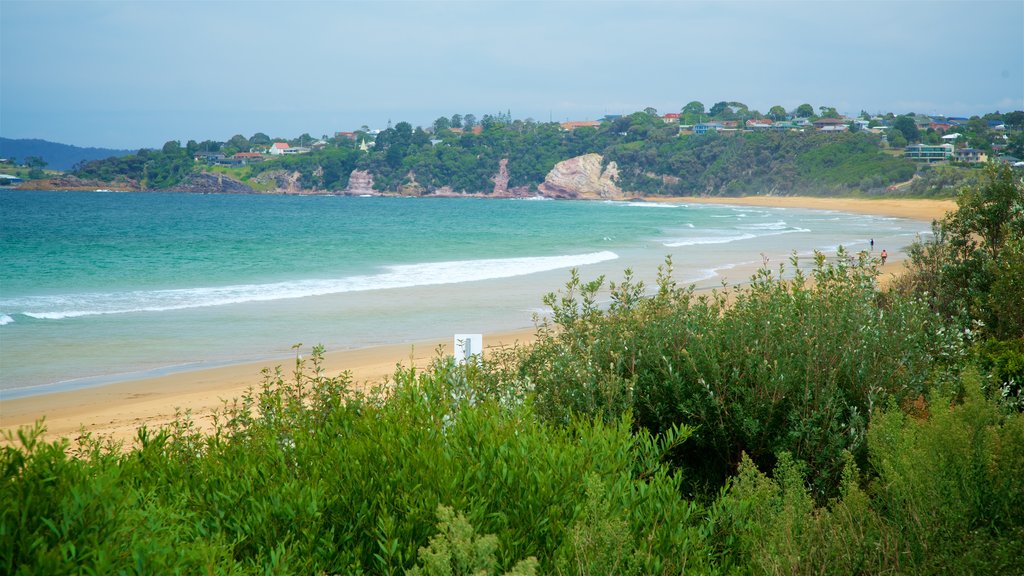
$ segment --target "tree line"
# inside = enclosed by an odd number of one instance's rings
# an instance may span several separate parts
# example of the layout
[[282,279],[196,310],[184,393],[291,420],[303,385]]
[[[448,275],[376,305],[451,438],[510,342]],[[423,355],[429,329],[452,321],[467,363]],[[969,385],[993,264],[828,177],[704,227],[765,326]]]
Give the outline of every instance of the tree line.
[[[711,133],[703,135],[680,134],[678,124],[665,122],[653,108],[604,120],[599,126],[562,130],[559,124],[513,119],[509,112],[483,116],[479,123],[473,114],[437,118],[429,131],[402,121],[374,135],[364,128],[351,134],[323,138],[323,146],[306,154],[269,158],[236,173],[243,181],[275,169],[299,174],[302,187],[327,191],[343,191],[353,170],[366,170],[373,175],[375,188],[384,191],[411,190],[425,195],[446,187],[456,192],[486,194],[493,190],[493,178],[502,159],[508,159],[509,187],[536,188],[557,162],[586,153],[598,153],[619,165],[622,189],[640,194],[687,195],[880,193],[895,183],[909,180],[917,168],[911,161],[885,152],[885,144],[936,139],[934,132],[920,132],[911,114],[892,118],[888,138],[860,131],[829,134],[808,131]],[[131,182],[152,190],[172,186],[193,171],[204,168],[194,162],[195,154],[218,152],[228,156],[241,151],[266,150],[273,140],[260,132],[249,139],[239,134],[224,142],[167,142],[161,150],[141,150],[137,155],[83,163],[74,169],[77,176],[101,180]],[[691,102],[682,109],[681,122],[731,118],[739,121],[763,116],[738,102],[719,102],[706,112],[700,102]],[[975,117],[963,129],[968,140],[983,145],[994,140],[985,120]],[[808,103],[789,113],[777,106],[769,111],[768,118],[819,117]],[[1005,114],[1007,124],[1017,130],[1024,113]],[[1008,145],[1024,144],[1024,131],[1012,130]],[[308,146],[316,140],[306,133],[288,144]],[[838,116],[834,108],[820,106],[820,117]]]

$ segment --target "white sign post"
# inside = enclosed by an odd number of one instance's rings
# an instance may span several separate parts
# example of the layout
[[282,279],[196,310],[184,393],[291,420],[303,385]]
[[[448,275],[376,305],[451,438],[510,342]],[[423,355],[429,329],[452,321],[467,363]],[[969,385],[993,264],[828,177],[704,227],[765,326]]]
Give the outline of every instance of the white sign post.
[[474,358],[476,363],[480,363],[483,351],[483,343],[482,334],[454,334],[454,357],[457,364],[460,365],[464,364],[472,358]]

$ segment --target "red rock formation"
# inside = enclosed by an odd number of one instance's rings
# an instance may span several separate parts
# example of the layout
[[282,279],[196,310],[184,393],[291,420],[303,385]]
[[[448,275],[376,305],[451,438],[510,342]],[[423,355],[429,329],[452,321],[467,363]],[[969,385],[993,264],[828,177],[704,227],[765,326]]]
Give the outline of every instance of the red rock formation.
[[368,171],[360,170],[353,170],[350,176],[348,184],[344,191],[344,194],[353,195],[377,194],[373,187],[373,177]]

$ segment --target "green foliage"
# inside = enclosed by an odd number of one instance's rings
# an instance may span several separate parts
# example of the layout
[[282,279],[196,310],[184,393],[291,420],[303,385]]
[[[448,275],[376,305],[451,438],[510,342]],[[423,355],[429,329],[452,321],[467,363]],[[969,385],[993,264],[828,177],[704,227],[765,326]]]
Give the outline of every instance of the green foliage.
[[606,155],[620,166],[622,188],[652,194],[676,195],[809,194],[848,194],[854,191],[879,193],[890,185],[910,179],[915,171],[911,161],[886,155],[880,148],[878,137],[868,134],[840,134],[772,132],[768,133],[739,133],[724,137],[710,135],[675,138],[654,146],[647,142],[642,146],[612,145],[605,150]]
[[[474,529],[462,514],[456,515],[451,508],[439,504],[437,512],[439,534],[431,538],[429,545],[419,549],[418,555],[422,568],[418,565],[406,573],[411,576],[486,576],[493,573],[497,563],[496,554],[499,540],[493,535],[477,536]],[[537,560],[531,557],[516,564],[507,575],[531,576],[536,573]]]
[[[468,545],[493,570],[529,573],[532,555],[540,573],[552,572],[556,559],[569,555],[569,536],[597,483],[631,533],[631,548],[622,552],[646,573],[678,573],[685,562],[701,564],[699,507],[680,499],[678,482],[660,460],[666,445],[648,435],[633,435],[628,418],[607,425],[580,419],[565,427],[551,427],[534,417],[522,390],[495,387],[499,366],[463,367],[441,358],[428,373],[399,368],[390,387],[366,394],[353,390],[347,376],[331,378],[322,374],[319,348],[310,361],[297,359],[293,375],[286,378],[281,369],[266,372],[263,384],[220,412],[213,435],[203,436],[185,413],[171,427],[155,432],[140,430],[138,443],[127,453],[87,439],[72,458],[67,443],[40,443],[39,430],[21,432],[21,447],[5,447],[0,458],[0,519],[0,570],[9,573],[176,573],[400,573],[427,559],[439,557],[446,546],[456,562]],[[465,521],[494,538],[473,536],[461,519],[446,516],[439,540],[431,523],[441,504],[462,511]],[[481,566],[470,561],[467,571]]]
[[133,155],[91,161],[79,166],[74,173],[77,177],[112,182],[129,183],[134,182],[144,189],[157,189],[170,187],[178,183],[194,170],[194,160],[175,142],[168,142],[160,151],[144,149]]
[[875,264],[864,252],[855,258],[841,251],[834,263],[817,255],[809,287],[799,270],[793,280],[784,280],[784,266],[775,274],[766,267],[753,277],[749,287],[735,290],[727,307],[725,292],[699,297],[671,282],[670,261],[659,276],[657,295],[641,299],[645,286],[633,282],[627,270],[625,282],[611,288],[612,306],[602,311],[596,304],[603,278],[584,285],[575,272],[563,293],[546,297],[553,325],[542,325],[541,339],[523,364],[523,373],[537,392],[536,412],[549,420],[566,423],[579,413],[611,421],[631,410],[638,426],[657,434],[680,424],[696,428],[692,438],[674,451],[674,458],[692,489],[719,487],[746,452],[760,466],[771,469],[777,453],[787,451],[807,466],[818,499],[834,495],[839,485],[843,451],[853,452],[862,463],[866,455],[865,434],[870,411],[889,401],[903,402],[927,392],[935,359],[943,354],[964,355],[955,334],[941,331],[924,306],[897,298],[880,305],[874,286]]
[[906,141],[912,143],[919,142],[921,137],[920,132],[916,125],[914,115],[908,114],[896,118],[892,125],[891,130],[900,133]]
[[909,273],[899,284],[900,290],[927,298],[938,312],[964,326],[975,328],[980,325],[985,332],[999,339],[1024,337],[1024,284],[1020,283],[1024,276],[1024,182],[1010,167],[991,165],[986,168],[981,185],[963,188],[957,198],[958,210],[933,225],[933,236],[927,240],[915,242],[911,247]]
[[895,573],[940,574],[945,572],[987,574],[1014,572],[1024,524],[1019,511],[1024,491],[1018,468],[1024,464],[1024,418],[1019,414],[1000,416],[997,405],[983,398],[974,382],[964,404],[952,403],[950,398],[936,397],[931,404],[931,417],[913,418],[895,409],[874,415],[868,435],[870,474],[864,476],[850,455],[846,457],[840,494],[822,507],[815,507],[813,498],[803,484],[800,465],[786,454],[781,454],[772,479],[760,472],[751,460],[745,458],[722,506],[723,529],[734,531],[739,542],[736,548],[754,572],[770,574],[872,574]]

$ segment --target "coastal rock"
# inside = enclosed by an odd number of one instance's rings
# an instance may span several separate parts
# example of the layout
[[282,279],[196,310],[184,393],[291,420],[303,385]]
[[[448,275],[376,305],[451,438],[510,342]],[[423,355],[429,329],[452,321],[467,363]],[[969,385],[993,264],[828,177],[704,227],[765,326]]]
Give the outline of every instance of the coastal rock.
[[51,178],[25,181],[14,186],[15,188],[29,190],[52,190],[75,191],[110,190],[123,191],[138,191],[140,187],[137,181],[121,177],[113,182],[108,181],[89,179],[84,179],[71,175],[65,174]]
[[301,173],[296,171],[292,172],[284,170],[269,170],[258,175],[255,179],[258,184],[273,184],[276,193],[297,194],[303,193],[301,182]]
[[353,170],[350,175],[347,186],[344,191],[344,194],[353,195],[377,194],[373,187],[373,176],[369,171],[361,170]]
[[615,184],[619,177],[619,171],[615,162],[610,162],[602,169],[603,156],[592,153],[565,160],[555,165],[538,189],[544,196],[557,198],[608,199],[624,199],[623,191]]
[[399,194],[405,196],[420,196],[424,194],[425,189],[421,184],[417,182],[415,173],[411,171],[407,174],[405,183],[399,186],[398,191]]
[[506,196],[508,193],[509,174],[507,169],[508,159],[504,158],[499,161],[499,172],[492,178],[494,185],[492,195],[497,197],[502,196]]
[[205,193],[248,194],[258,193],[255,189],[226,175],[201,172],[191,174],[176,185],[162,190],[168,192]]

